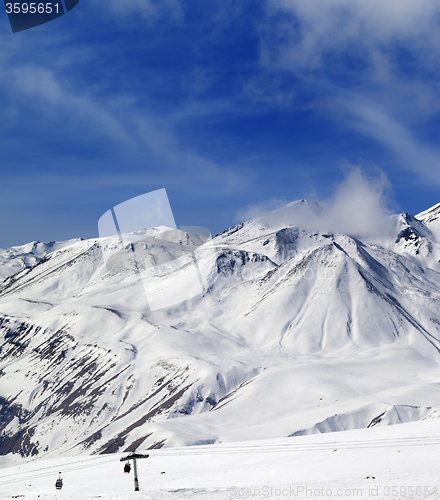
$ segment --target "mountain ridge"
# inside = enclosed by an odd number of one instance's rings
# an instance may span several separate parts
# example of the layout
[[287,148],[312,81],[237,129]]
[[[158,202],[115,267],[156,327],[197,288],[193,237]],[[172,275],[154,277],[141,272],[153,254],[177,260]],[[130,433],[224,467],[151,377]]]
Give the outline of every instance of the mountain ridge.
[[45,247],[37,244],[35,256],[20,249],[1,255],[4,273],[20,270],[6,277],[0,289],[0,453],[14,460],[62,454],[105,453],[127,450],[287,436],[379,425],[437,417],[440,404],[439,350],[440,346],[440,272],[436,206],[414,217],[402,213],[387,218],[388,232],[365,238],[307,228],[307,214],[318,210],[303,199],[262,217],[237,224],[200,246],[196,253],[206,290],[180,303],[152,312],[139,274],[145,271],[161,286],[189,286],[187,267],[172,265],[168,274],[160,277],[164,252],[174,259],[178,248],[160,239],[160,233],[143,231],[126,235],[128,243],[105,263],[101,255],[116,244],[112,238],[62,242]]

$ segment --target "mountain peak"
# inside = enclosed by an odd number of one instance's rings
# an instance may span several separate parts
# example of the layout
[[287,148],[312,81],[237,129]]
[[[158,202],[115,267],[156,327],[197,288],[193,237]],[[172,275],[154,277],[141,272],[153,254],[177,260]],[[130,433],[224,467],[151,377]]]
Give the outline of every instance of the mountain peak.
[[420,213],[415,216],[419,221],[422,221],[425,226],[429,228],[429,229],[433,234],[438,242],[440,243],[440,202],[432,207]]
[[438,219],[440,216],[440,203],[439,203],[426,210],[421,212],[415,216],[418,219],[424,221],[428,221],[433,219],[434,218]]

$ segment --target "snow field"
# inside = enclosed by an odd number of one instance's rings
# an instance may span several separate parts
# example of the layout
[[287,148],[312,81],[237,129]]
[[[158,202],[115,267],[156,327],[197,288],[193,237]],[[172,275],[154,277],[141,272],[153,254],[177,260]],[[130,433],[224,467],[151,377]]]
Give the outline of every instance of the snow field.
[[[144,498],[154,500],[193,498],[203,500],[231,500],[235,498],[248,498],[254,500],[266,498],[350,498],[404,499],[440,498],[440,421],[436,419],[379,428],[356,430],[323,435],[232,443],[193,447],[143,451],[151,457],[138,461],[140,492],[133,492],[133,468],[131,474],[123,474],[122,454],[39,460],[0,470],[0,500],[13,498],[36,499],[66,499],[87,500],[97,498],[107,500]],[[56,492],[54,484],[60,470],[64,480],[63,490]]]

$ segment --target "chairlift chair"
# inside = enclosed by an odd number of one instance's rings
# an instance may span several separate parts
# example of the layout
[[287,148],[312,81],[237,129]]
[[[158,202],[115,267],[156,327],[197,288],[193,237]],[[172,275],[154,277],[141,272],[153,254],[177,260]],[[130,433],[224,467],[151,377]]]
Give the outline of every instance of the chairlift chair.
[[130,473],[131,469],[131,466],[129,462],[127,462],[124,467],[124,473]]
[[56,481],[55,485],[56,489],[61,490],[63,485],[63,481],[61,477],[61,472],[59,472],[59,477]]

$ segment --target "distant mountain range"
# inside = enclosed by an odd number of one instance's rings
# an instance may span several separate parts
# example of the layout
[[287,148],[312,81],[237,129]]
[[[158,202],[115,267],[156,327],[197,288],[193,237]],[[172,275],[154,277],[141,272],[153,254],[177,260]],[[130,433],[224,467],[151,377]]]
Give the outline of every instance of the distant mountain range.
[[[180,303],[152,311],[142,278],[147,272],[153,292],[190,289],[193,279],[188,262],[178,266],[179,244],[164,237],[165,227],[124,235],[124,247],[113,253],[115,238],[75,240],[59,243],[33,243],[0,251],[0,274],[4,280],[0,287],[0,454],[14,458],[120,452],[128,450],[268,438],[378,426],[440,416],[440,204],[416,216],[401,214],[387,218],[387,229],[367,237],[309,229],[307,219],[319,215],[320,207],[301,199],[267,215],[232,227],[197,248],[197,269],[205,290]],[[112,256],[105,262],[101,254],[110,252]]]

